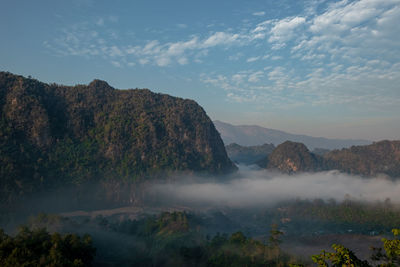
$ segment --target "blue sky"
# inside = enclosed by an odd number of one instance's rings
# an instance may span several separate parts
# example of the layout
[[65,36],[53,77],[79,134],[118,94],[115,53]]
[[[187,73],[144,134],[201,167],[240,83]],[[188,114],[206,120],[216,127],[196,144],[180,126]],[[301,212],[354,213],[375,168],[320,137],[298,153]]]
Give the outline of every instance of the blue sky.
[[154,91],[196,100],[207,112],[210,117],[235,124],[253,124],[308,135],[341,138],[364,138],[372,140],[400,139],[400,26],[400,0],[325,1],[321,0],[297,1],[208,1],[168,1],[160,0],[110,1],[78,0],[18,1],[2,0],[0,11],[0,70],[31,76],[40,80],[71,85],[87,83],[96,78],[105,80],[114,88],[148,88]]

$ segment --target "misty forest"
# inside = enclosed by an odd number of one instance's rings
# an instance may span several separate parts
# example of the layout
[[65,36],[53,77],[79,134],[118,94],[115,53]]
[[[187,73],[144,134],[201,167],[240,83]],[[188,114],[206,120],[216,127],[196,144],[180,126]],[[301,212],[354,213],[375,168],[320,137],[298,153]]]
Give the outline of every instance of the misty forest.
[[127,267],[131,266],[150,267],[246,267],[400,267],[400,28],[400,0],[256,0],[252,1],[220,0],[185,1],[175,0],[120,1],[86,0],[54,1],[2,0],[0,7],[0,188],[0,267]]

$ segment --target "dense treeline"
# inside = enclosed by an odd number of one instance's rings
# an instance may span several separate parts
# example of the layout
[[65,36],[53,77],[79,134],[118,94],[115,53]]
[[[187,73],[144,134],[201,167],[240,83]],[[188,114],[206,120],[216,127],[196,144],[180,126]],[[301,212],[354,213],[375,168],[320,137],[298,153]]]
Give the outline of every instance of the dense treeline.
[[89,231],[93,239],[93,244],[96,248],[96,255],[93,261],[93,265],[106,266],[289,266],[289,262],[296,262],[295,258],[290,256],[279,248],[281,233],[275,226],[271,229],[269,241],[265,243],[246,236],[240,231],[229,234],[222,234],[218,233],[212,237],[201,231],[201,220],[195,216],[184,212],[165,212],[156,216],[147,216],[135,219],[114,220],[100,216],[92,219],[76,220],[76,221],[58,216],[41,214],[34,218],[30,219],[29,226],[34,229],[40,229],[44,227],[62,232],[77,231]]
[[[184,212],[165,212],[157,216],[148,216],[132,220],[110,220],[100,216],[94,219],[75,222],[58,216],[42,214],[30,220],[30,228],[22,226],[16,236],[12,237],[0,232],[0,260],[1,266],[88,266],[92,265],[107,266],[289,266],[294,267],[305,266],[310,263],[300,263],[298,259],[284,252],[280,247],[283,232],[275,224],[270,228],[268,241],[264,242],[248,237],[240,231],[229,234],[222,234],[218,233],[212,237],[206,236],[199,230],[199,220],[193,216]],[[319,254],[310,257],[319,266],[398,266],[400,262],[400,241],[398,237],[400,230],[393,229],[394,239],[384,238],[382,247],[373,249],[371,260],[360,260],[355,253],[343,246],[336,244],[332,246],[333,251],[323,251]],[[62,234],[56,233],[50,234],[41,227],[46,226],[50,228],[58,227],[61,232],[69,228],[68,224],[73,225],[76,232],[86,225],[86,229],[92,231],[93,241],[89,235],[79,236],[75,234]],[[94,245],[97,251],[95,258],[95,250]]]
[[[312,260],[320,267],[327,267],[331,266],[334,267],[339,266],[370,267],[376,266],[377,267],[395,267],[400,265],[400,241],[398,237],[400,233],[400,229],[393,229],[392,231],[395,239],[390,239],[382,238],[383,248],[371,248],[375,252],[372,256],[370,261],[360,259],[356,256],[354,252],[343,246],[338,244],[333,244],[332,248],[335,252],[328,252],[323,250],[320,254],[312,256]],[[301,264],[296,266],[302,266]]]
[[267,209],[262,217],[266,223],[279,222],[287,234],[292,235],[304,235],[327,234],[333,233],[336,234],[344,234],[349,233],[371,235],[385,234],[389,232],[400,225],[400,210],[398,206],[392,205],[389,199],[381,203],[367,203],[348,200],[341,202],[337,202],[333,200],[327,201],[317,199],[312,201],[305,200],[289,201],[285,203],[281,203],[272,209]]
[[351,148],[339,150],[335,150],[325,154],[324,158],[327,163],[329,169],[337,169],[347,173],[364,175],[367,176],[371,176],[379,174],[385,174],[392,177],[400,177],[400,141],[379,141],[381,142],[376,142],[370,145],[362,146],[352,146]]
[[128,187],[122,184],[143,179],[150,176],[178,171],[221,173],[232,171],[236,168],[227,156],[221,139],[213,124],[202,108],[194,101],[153,93],[147,89],[123,90],[116,90],[103,81],[95,80],[88,85],[66,86],[45,83],[0,71],[0,194],[2,203],[12,202],[12,198],[16,195],[23,196],[31,193],[68,185],[80,185],[100,181],[111,184],[114,190]]
[[45,229],[40,229],[32,230],[26,227],[21,227],[15,237],[6,235],[0,228],[0,266],[5,267],[40,266],[55,266],[76,267],[91,266],[95,252],[95,250],[92,245],[91,237],[87,235],[81,237],[75,234],[67,234],[63,235],[58,233],[49,234]]

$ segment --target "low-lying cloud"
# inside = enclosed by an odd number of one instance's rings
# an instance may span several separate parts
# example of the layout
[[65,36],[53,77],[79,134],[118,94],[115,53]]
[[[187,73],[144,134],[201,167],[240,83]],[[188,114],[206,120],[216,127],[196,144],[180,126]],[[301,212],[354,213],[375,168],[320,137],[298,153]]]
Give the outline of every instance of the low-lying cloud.
[[400,203],[400,181],[392,181],[383,177],[369,178],[364,178],[357,176],[352,176],[334,171],[314,173],[306,173],[294,175],[289,175],[279,174],[263,170],[248,170],[241,170],[238,176],[234,179],[226,181],[201,181],[195,179],[190,182],[178,182],[153,185],[150,190],[150,196],[164,203],[171,203],[177,205],[189,206],[191,205],[244,207],[247,206],[269,206],[281,201],[299,199],[334,199],[337,201],[348,199],[371,202],[382,201],[390,197],[392,203]]

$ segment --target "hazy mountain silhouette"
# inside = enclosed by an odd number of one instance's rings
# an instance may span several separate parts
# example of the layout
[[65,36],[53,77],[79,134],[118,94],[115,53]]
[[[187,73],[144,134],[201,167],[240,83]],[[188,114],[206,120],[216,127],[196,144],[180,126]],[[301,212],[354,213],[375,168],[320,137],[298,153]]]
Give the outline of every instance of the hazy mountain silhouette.
[[345,173],[372,177],[380,174],[384,174],[394,178],[400,178],[400,141],[385,141],[375,142],[371,145],[359,146],[353,146],[350,148],[346,148],[339,150],[334,150],[322,155],[318,155],[309,151],[304,144],[295,142],[287,141],[279,145],[267,156],[258,162],[259,167],[270,169],[275,169],[285,173],[308,172],[314,172],[328,170],[338,170]]
[[291,134],[286,132],[273,129],[265,128],[255,125],[234,125],[216,120],[214,124],[225,144],[228,145],[232,143],[236,143],[243,146],[253,146],[272,143],[276,146],[286,141],[300,142],[306,145],[308,149],[312,150],[316,148],[320,148],[332,150],[333,149],[339,149],[349,147],[355,145],[365,145],[373,143],[367,140],[337,139],[331,139],[320,137],[314,137],[305,135]]

